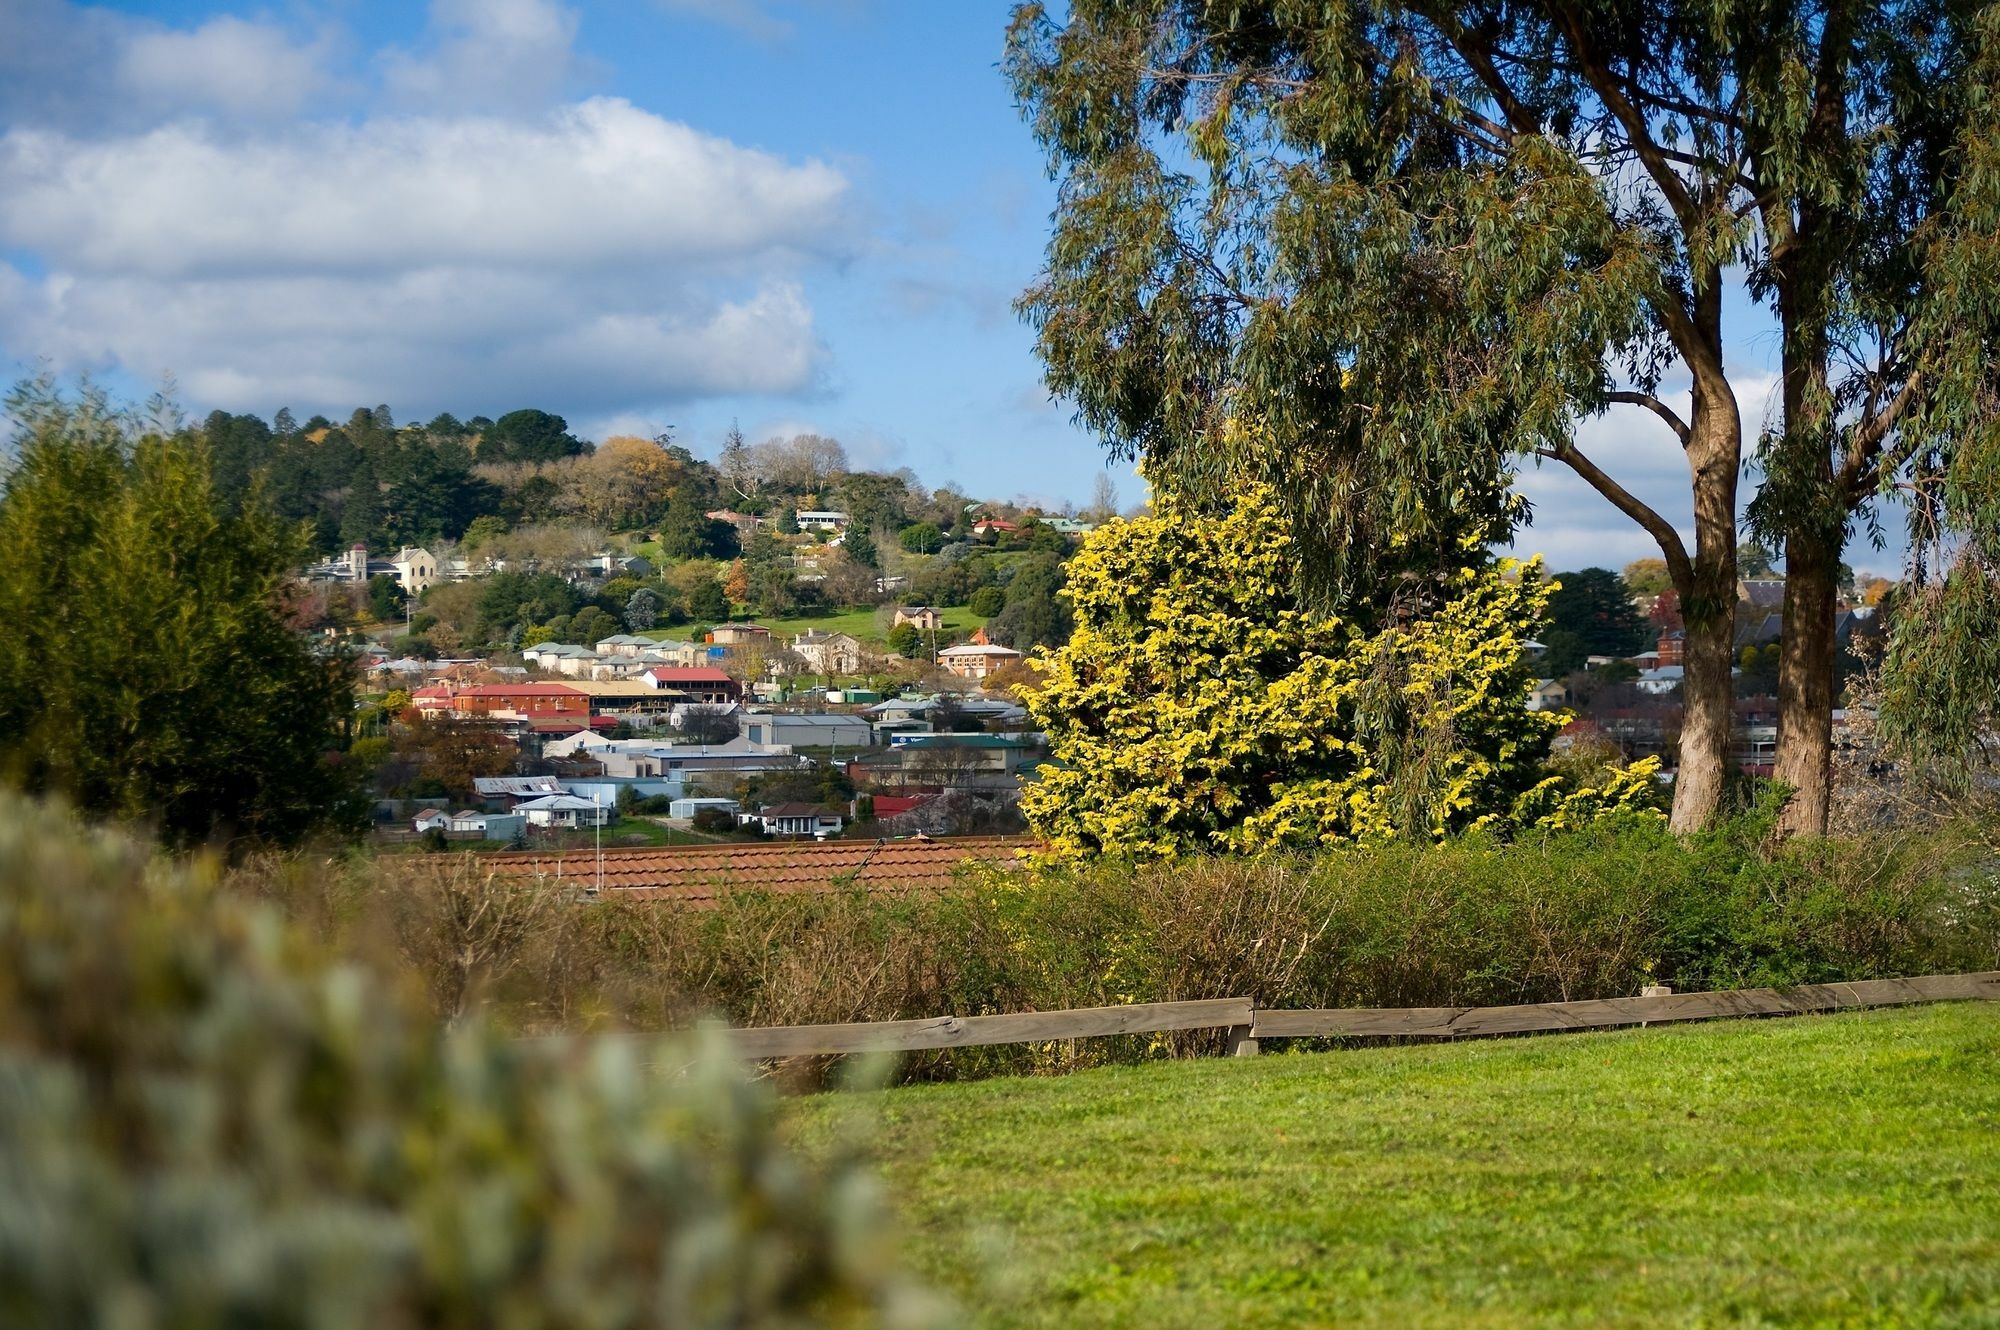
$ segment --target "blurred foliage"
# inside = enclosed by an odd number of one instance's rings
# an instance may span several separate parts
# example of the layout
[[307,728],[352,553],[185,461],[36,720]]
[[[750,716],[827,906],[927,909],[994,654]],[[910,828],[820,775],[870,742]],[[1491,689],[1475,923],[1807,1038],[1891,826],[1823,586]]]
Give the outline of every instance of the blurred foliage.
[[631,1040],[507,1041],[476,1018],[440,1025],[393,974],[333,958],[270,905],[226,888],[213,864],[169,865],[126,838],[68,826],[59,813],[0,795],[0,1324],[54,1327],[733,1327],[931,1323],[938,1309],[896,1272],[873,1176],[839,1147],[819,1161],[794,1153],[776,1135],[770,1096],[709,1044],[644,1055]]

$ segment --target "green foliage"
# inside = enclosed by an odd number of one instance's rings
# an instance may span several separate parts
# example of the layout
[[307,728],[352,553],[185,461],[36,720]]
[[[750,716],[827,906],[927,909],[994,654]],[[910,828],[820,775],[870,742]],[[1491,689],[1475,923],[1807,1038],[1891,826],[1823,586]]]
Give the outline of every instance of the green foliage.
[[[769,1096],[714,1046],[682,1047],[661,1071],[638,1045],[620,1041],[516,1043],[472,1018],[447,1027],[427,1016],[397,975],[331,960],[263,905],[215,890],[209,871],[154,865],[128,842],[81,833],[51,834],[51,812],[0,799],[0,1169],[12,1222],[0,1228],[0,1308],[18,1325],[301,1326],[742,1327],[930,1322],[937,1313],[890,1265],[876,1185],[845,1151],[817,1162],[781,1144]],[[405,903],[434,894],[469,908],[461,917],[514,928],[570,906],[442,869],[432,889],[405,881]]]
[[1645,624],[1632,603],[1630,591],[1619,575],[1598,567],[1560,574],[1548,599],[1546,632],[1543,639],[1548,649],[1540,666],[1548,675],[1560,677],[1584,666],[1589,655],[1628,656],[1641,651],[1645,640]]
[[897,655],[911,659],[915,658],[922,648],[922,636],[920,631],[914,624],[902,623],[896,625],[889,630],[886,640],[889,649]]
[[1108,523],[1088,537],[1067,569],[1077,631],[1045,661],[1044,682],[1024,696],[1036,723],[1049,734],[1054,763],[1023,793],[1022,811],[1059,856],[1114,852],[1141,857],[1444,836],[1470,828],[1578,820],[1604,808],[1643,809],[1651,805],[1651,764],[1623,773],[1603,791],[1564,791],[1540,766],[1562,716],[1524,708],[1532,673],[1521,651],[1549,594],[1536,565],[1461,571],[1444,603],[1423,618],[1369,635],[1309,608],[1300,592],[1295,546],[1273,496],[1261,489],[1244,495],[1224,517],[1204,517],[1166,490],[1151,517]]
[[386,620],[401,616],[404,604],[404,594],[396,578],[389,574],[377,574],[369,578],[367,589],[370,613],[378,620]]
[[928,522],[920,522],[905,528],[898,535],[899,544],[906,551],[914,553],[935,553],[943,543],[943,534],[936,525]]
[[[1068,605],[1060,598],[1065,578],[1060,556],[1044,552],[1031,555],[1015,566],[1003,592],[1003,606],[986,626],[989,637],[1001,644],[1025,652],[1037,647],[1057,647],[1069,638],[1073,625]],[[974,599],[990,587],[973,592]]]
[[641,587],[631,592],[626,602],[624,616],[627,625],[635,632],[644,632],[653,628],[658,620],[661,606],[661,597],[651,589]]
[[31,792],[61,792],[89,815],[142,821],[179,846],[221,837],[287,843],[329,826],[347,828],[358,816],[352,782],[336,756],[354,716],[352,679],[346,661],[315,653],[288,621],[293,571],[303,553],[298,529],[275,518],[255,488],[227,506],[214,491],[207,449],[196,436],[142,436],[94,390],[68,400],[34,384],[8,399],[20,429],[18,462],[0,495],[0,613],[19,630],[0,636],[0,779]]
[[851,525],[843,538],[842,547],[853,560],[866,567],[875,568],[879,566],[879,555],[874,539],[858,523],[858,518],[855,525]]
[[550,462],[585,451],[583,443],[569,433],[563,417],[536,409],[522,409],[505,414],[485,430],[479,444],[481,461]]
[[698,622],[719,622],[727,619],[731,611],[728,599],[720,583],[712,580],[704,580],[696,585],[689,594],[687,608],[689,619]]
[[1005,594],[998,586],[987,586],[975,591],[968,602],[968,606],[974,614],[984,618],[991,618],[999,613],[1005,604]]

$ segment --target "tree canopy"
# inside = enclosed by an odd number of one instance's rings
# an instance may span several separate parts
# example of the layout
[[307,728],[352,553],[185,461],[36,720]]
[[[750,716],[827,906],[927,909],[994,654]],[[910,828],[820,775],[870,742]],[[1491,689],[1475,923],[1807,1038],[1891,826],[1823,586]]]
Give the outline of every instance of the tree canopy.
[[[1023,298],[1055,388],[1117,449],[1210,487],[1242,472],[1273,483],[1326,582],[1378,604],[1411,572],[1449,570],[1454,538],[1494,530],[1509,466],[1528,457],[1568,467],[1658,542],[1686,621],[1687,686],[1674,824],[1692,830],[1719,810],[1730,739],[1731,622],[1746,425],[1725,354],[1725,293],[1737,284],[1779,324],[1780,412],[1751,442],[1758,464],[1753,527],[1782,546],[1788,577],[1779,775],[1798,790],[1788,826],[1824,825],[1836,574],[1842,542],[1874,496],[1928,494],[1916,507],[1946,521],[1971,519],[1944,491],[1982,475],[2000,417],[1991,383],[2000,139],[1990,98],[2000,13],[1963,4],[1501,3],[1335,6],[1291,0],[1224,6],[1197,0],[1072,0],[1059,22],[1041,3],[1018,6],[1006,64],[1062,190],[1044,276]],[[1576,445],[1576,422],[1620,405],[1648,410],[1686,452],[1694,542]]]
[[317,654],[289,620],[294,571],[304,550],[297,529],[276,519],[256,488],[229,503],[216,493],[207,449],[196,436],[144,433],[95,390],[70,400],[35,382],[10,396],[8,411],[21,426],[18,461],[0,494],[0,615],[16,629],[0,636],[0,779],[33,793],[60,793],[87,814],[150,824],[171,844],[188,845],[216,838],[282,843],[358,819],[353,785],[337,757],[353,715],[353,679],[346,660]]
[[1060,650],[1042,656],[1043,679],[1022,693],[1036,723],[1049,734],[1053,760],[1023,792],[1022,812],[1059,855],[1114,853],[1146,857],[1446,835],[1476,827],[1570,825],[1614,807],[1644,811],[1653,798],[1651,765],[1617,774],[1603,789],[1571,788],[1542,767],[1562,715],[1524,708],[1532,673],[1521,646],[1537,626],[1547,588],[1536,565],[1463,569],[1435,613],[1371,633],[1315,609],[1301,594],[1295,546],[1275,496],[1260,487],[1213,517],[1163,492],[1151,517],[1111,522],[1088,536],[1068,572],[1077,630]]

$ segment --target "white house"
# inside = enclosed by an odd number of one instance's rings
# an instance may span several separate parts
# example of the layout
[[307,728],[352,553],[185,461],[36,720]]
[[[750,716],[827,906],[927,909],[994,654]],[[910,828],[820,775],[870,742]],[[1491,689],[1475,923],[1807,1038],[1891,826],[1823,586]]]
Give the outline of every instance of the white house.
[[390,561],[400,586],[408,594],[417,594],[440,581],[438,563],[434,555],[420,547],[403,547]]
[[552,828],[598,827],[608,824],[612,809],[598,803],[565,794],[547,796],[518,804],[514,811],[526,816],[529,825]]
[[838,835],[844,827],[844,815],[840,811],[806,803],[785,803],[765,807],[742,818],[745,823],[759,825],[766,835],[798,837],[810,836],[818,840]]
[[1024,659],[1023,653],[1005,647],[988,644],[966,644],[945,649],[938,656],[939,663],[949,672],[967,679],[982,680],[1001,669]]
[[1684,666],[1672,665],[1641,672],[1636,682],[1641,690],[1652,695],[1664,695],[1681,686],[1684,678]]
[[795,510],[795,520],[800,530],[844,531],[850,521],[849,513],[829,510]]
[[414,818],[414,827],[417,832],[421,833],[436,829],[442,831],[449,828],[450,816],[445,810],[432,808],[422,811]]

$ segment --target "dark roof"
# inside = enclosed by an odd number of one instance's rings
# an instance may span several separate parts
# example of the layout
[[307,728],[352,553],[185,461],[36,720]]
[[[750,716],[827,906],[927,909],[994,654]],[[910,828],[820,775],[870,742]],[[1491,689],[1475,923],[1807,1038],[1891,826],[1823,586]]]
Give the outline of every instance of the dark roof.
[[760,816],[774,818],[837,817],[845,817],[843,810],[802,802],[788,802],[766,807],[760,811]]
[[[1020,856],[1042,847],[1029,837],[989,837],[772,843],[744,842],[637,850],[606,850],[602,857],[604,886],[621,898],[711,907],[727,891],[824,892],[859,886],[872,891],[935,890],[950,886],[965,866],[982,863],[1008,869],[1019,865]],[[597,880],[598,859],[592,851],[582,850],[561,854],[538,851],[502,852],[483,856],[481,863],[497,877],[551,877],[587,886]]]

